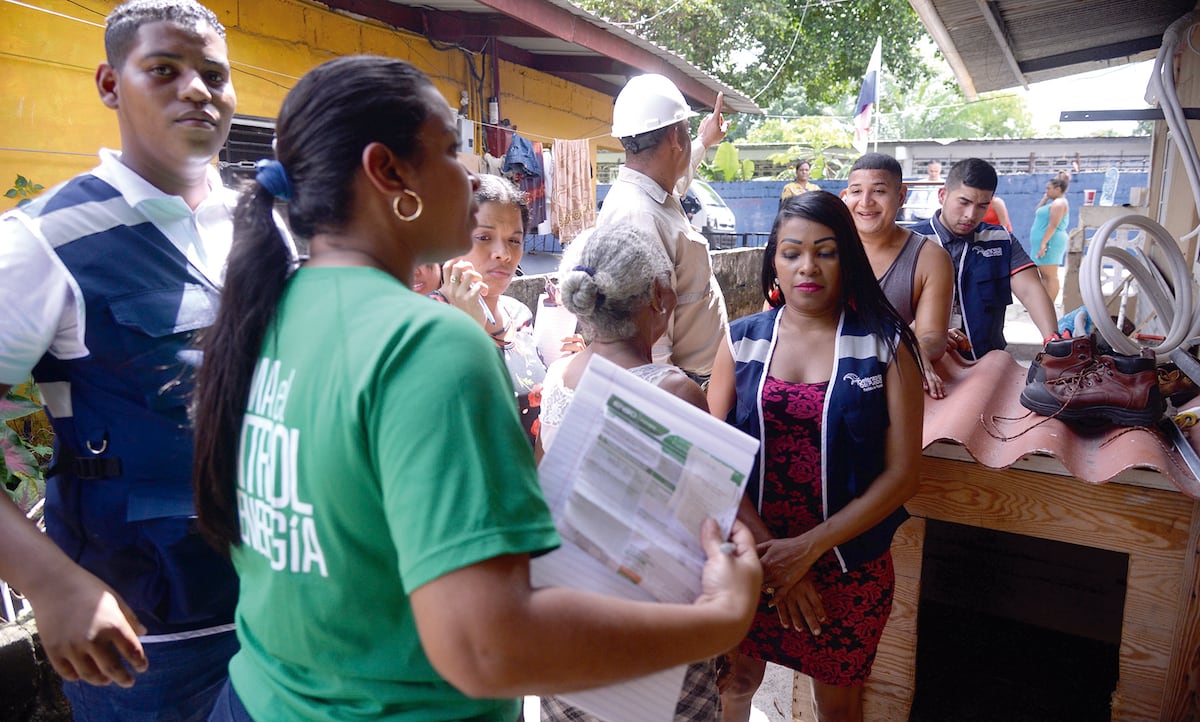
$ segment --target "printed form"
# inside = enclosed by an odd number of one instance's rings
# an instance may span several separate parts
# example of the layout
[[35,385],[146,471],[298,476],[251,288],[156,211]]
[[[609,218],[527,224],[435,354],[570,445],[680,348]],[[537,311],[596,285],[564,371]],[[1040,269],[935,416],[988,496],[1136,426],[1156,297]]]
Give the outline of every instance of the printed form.
[[[699,596],[705,554],[698,540],[702,520],[713,516],[727,537],[759,445],[753,438],[600,357],[593,357],[580,381],[554,443],[538,468],[541,485],[564,543],[560,549],[532,561],[532,582],[537,586],[567,586],[635,600],[690,604]],[[566,701],[601,718],[637,722],[671,722],[687,668],[682,666],[653,675],[607,687],[559,696]]]

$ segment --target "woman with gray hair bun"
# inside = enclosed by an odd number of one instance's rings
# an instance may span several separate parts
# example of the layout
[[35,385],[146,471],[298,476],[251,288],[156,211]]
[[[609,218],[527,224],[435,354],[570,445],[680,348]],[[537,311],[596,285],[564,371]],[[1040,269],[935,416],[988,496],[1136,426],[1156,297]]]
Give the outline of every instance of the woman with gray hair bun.
[[584,243],[576,242],[567,249],[559,271],[560,302],[578,318],[592,333],[592,337],[627,340],[637,334],[636,317],[637,310],[652,303],[656,287],[671,290],[672,264],[661,243],[655,243],[639,229],[631,225],[615,225],[590,232]]
[[[665,331],[677,300],[671,282],[673,265],[660,242],[633,225],[614,224],[586,232],[569,245],[561,263],[559,273],[559,303],[577,316],[590,343],[583,352],[558,360],[548,368],[543,386],[541,425],[536,450],[538,461],[550,447],[573,396],[574,390],[593,356],[600,356],[707,412],[707,402],[699,386],[677,367],[653,362],[651,348]],[[690,664],[675,712],[675,722],[716,721],[721,715],[714,660]],[[541,716],[545,722],[600,722],[596,718],[553,697],[542,697]]]

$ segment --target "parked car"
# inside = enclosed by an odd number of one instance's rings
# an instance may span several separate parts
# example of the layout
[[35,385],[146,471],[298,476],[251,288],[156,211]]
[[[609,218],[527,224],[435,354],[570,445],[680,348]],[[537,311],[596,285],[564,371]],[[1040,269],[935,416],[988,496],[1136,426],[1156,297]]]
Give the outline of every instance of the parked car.
[[708,240],[710,249],[728,249],[737,246],[736,220],[735,215],[715,190],[704,180],[694,178],[685,195],[681,201],[693,225],[697,227]]
[[941,206],[938,196],[938,189],[943,186],[943,181],[932,181],[916,180],[906,182],[908,192],[905,204],[897,211],[896,222],[903,226],[911,226],[931,217]]

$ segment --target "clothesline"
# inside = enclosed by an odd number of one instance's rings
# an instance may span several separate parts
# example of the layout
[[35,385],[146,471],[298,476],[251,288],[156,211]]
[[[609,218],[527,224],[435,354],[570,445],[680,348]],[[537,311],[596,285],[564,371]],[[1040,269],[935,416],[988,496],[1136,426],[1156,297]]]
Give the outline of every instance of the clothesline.
[[[549,141],[564,140],[561,138],[553,137],[524,131],[520,131],[512,126],[506,126],[480,121],[473,121],[482,127],[499,129],[521,135],[527,138]],[[606,132],[598,135],[577,139],[589,141],[611,137],[611,132]]]

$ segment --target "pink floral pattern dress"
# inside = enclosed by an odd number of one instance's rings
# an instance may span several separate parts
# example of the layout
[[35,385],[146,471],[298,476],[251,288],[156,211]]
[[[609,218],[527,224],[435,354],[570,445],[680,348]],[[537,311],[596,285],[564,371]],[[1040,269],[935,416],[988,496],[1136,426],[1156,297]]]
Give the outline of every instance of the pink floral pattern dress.
[[[869,674],[891,606],[894,587],[894,573],[890,552],[844,574],[832,550],[820,558],[813,568],[814,584],[820,594],[827,618],[820,635],[815,636],[806,628],[785,630],[764,595],[750,633],[740,646],[741,653],[753,658],[770,661],[807,674],[822,683],[842,687],[862,685]],[[767,375],[764,385],[762,404],[764,425],[765,465],[762,519],[775,538],[795,537],[822,523],[821,446],[821,418],[828,382],[813,384],[786,382]]]

